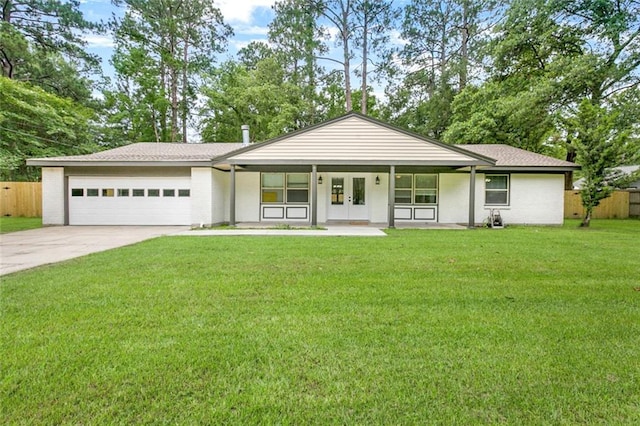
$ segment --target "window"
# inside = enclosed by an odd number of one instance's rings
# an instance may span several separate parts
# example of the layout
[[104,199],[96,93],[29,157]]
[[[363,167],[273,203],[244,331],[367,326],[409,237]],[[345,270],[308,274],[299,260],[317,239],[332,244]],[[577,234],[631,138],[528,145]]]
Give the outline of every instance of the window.
[[438,178],[437,174],[397,174],[395,177],[395,204],[437,204],[438,186]]
[[490,205],[509,205],[509,175],[485,175],[485,204]]
[[129,195],[129,189],[118,189],[117,193],[118,195],[118,197],[128,197]]
[[178,192],[178,197],[189,197],[190,195],[190,189],[179,189]]
[[150,197],[158,197],[160,196],[160,192],[159,189],[148,189],[147,192],[147,196]]
[[104,188],[106,189],[102,189],[102,197],[114,197],[115,193],[114,189],[112,188]]
[[292,173],[286,175],[286,186],[287,184],[286,199],[286,203],[307,203],[309,196],[309,174],[305,173]]
[[261,179],[261,197],[262,203],[307,203],[309,199],[309,173],[263,173]]
[[135,197],[144,197],[145,193],[144,189],[132,189],[132,196]]
[[332,178],[331,189],[331,205],[344,205],[344,178]]
[[427,174],[416,174],[414,177],[415,188],[414,197],[414,204],[437,204],[437,192],[438,182],[437,175],[433,174],[425,175]]
[[395,186],[395,204],[411,204],[412,196],[412,175],[408,174],[404,174],[402,175],[396,175]]
[[84,196],[84,189],[82,188],[72,188],[71,193],[72,196],[75,197],[80,197]]
[[88,188],[87,191],[87,197],[98,197],[99,193],[99,190],[96,188]]
[[262,194],[261,198],[263,203],[284,203],[284,173],[262,173]]
[[175,195],[175,190],[173,189],[163,189],[163,197],[174,197]]

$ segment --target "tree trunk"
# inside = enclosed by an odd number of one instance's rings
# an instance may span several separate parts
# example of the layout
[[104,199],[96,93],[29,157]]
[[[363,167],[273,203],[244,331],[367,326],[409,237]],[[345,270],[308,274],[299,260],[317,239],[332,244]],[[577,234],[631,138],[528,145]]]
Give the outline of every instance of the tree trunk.
[[[3,75],[11,79],[13,78],[13,71],[14,69],[12,61],[7,54],[4,49],[3,50],[0,45],[0,62],[2,69]],[[12,6],[11,1],[7,1],[9,2],[5,2],[3,9],[3,14],[2,18],[5,23],[10,24],[11,20],[11,16]]]
[[[160,61],[160,94],[164,100],[166,95],[168,86],[167,81],[167,68],[164,59],[161,54]],[[160,123],[160,136],[155,142],[166,141],[167,137],[167,112],[165,106],[161,106],[159,113],[160,115],[159,119]],[[164,35],[161,38],[161,45],[164,46],[166,41]]]
[[[565,190],[573,190],[573,171],[565,172]],[[577,154],[574,148],[570,145],[567,146],[567,152],[565,160],[571,162],[575,162]]]
[[367,8],[370,6],[364,5],[365,9],[363,15],[362,43],[362,74],[361,97],[361,113],[365,115],[367,114],[367,72],[368,50],[368,12]]
[[585,215],[580,225],[580,227],[589,227],[593,209],[592,207],[588,207],[587,206]]
[[187,95],[188,93],[188,56],[189,40],[188,36],[185,36],[183,51],[182,76],[182,142],[187,144],[187,127],[188,105]]
[[343,4],[342,15],[342,23],[341,34],[343,45],[344,72],[345,76],[345,88],[346,110],[347,112],[351,112],[353,108],[352,105],[351,82],[350,77],[350,62],[349,39],[349,17],[350,3],[348,0],[345,7]]
[[467,83],[468,63],[468,52],[469,30],[468,14],[469,2],[467,1],[463,1],[462,8],[463,8],[462,15],[462,31],[461,54],[461,61],[459,75],[459,90],[461,91],[465,88]]
[[178,76],[176,58],[177,43],[175,34],[171,34],[169,38],[169,49],[171,61],[169,65],[170,93],[171,116],[170,131],[170,142],[176,142],[177,138],[178,120],[178,111],[179,107],[178,102]]

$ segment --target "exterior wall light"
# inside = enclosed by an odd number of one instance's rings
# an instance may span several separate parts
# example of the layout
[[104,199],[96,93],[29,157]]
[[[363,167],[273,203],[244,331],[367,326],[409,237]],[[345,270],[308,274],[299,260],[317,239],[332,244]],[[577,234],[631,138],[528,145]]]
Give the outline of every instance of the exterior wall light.
[[318,179],[318,184],[321,185],[323,184],[323,180],[322,176],[319,176]]
[[380,185],[380,180],[379,176],[376,176],[375,180],[375,184],[378,185]]

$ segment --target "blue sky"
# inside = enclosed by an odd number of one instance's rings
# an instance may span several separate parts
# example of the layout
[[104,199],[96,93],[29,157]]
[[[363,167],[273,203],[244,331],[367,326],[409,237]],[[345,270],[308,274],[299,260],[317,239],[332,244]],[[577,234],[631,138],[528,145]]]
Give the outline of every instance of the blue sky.
[[[276,0],[219,0],[214,3],[222,12],[225,22],[233,28],[235,35],[229,40],[227,53],[222,54],[221,60],[234,56],[237,50],[245,46],[250,42],[256,40],[266,40],[267,36],[268,25],[273,18],[272,6]],[[80,8],[87,20],[94,21],[107,21],[114,15],[120,17],[124,15],[124,9],[112,5],[111,0],[81,0]],[[109,63],[113,48],[113,39],[108,35],[88,35],[86,39],[88,43],[87,48],[89,52],[99,55],[102,59],[102,66],[105,73],[110,76],[114,73]]]

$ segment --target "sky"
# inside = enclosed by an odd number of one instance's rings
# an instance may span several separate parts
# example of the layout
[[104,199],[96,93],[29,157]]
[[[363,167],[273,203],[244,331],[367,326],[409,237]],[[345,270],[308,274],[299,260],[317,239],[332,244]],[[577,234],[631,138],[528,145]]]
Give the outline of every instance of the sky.
[[[221,60],[234,56],[237,51],[252,41],[267,40],[268,25],[274,17],[272,6],[276,0],[218,0],[213,3],[221,10],[225,22],[233,28],[235,35],[228,41],[228,52],[222,55]],[[114,6],[110,0],[81,0],[80,9],[83,13],[86,20],[97,22],[102,21],[107,22],[113,16],[122,17],[124,13],[124,8]],[[113,51],[113,39],[108,35],[88,35],[86,38],[88,51],[99,56],[102,60],[103,71],[109,76],[113,76],[113,68],[108,64]]]

